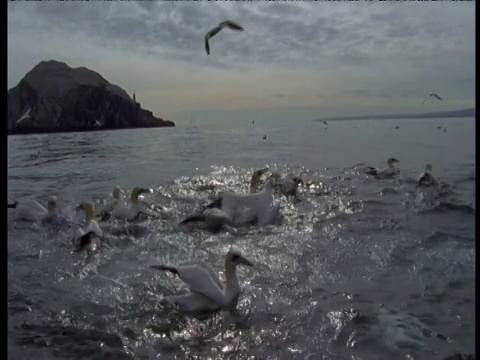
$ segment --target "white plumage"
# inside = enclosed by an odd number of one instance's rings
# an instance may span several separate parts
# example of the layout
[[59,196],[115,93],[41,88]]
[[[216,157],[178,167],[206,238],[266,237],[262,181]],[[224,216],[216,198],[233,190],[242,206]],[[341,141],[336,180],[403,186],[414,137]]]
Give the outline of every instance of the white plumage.
[[188,264],[176,266],[168,265],[155,265],[150,267],[154,269],[171,272],[177,275],[189,287],[190,293],[183,295],[166,297],[166,300],[179,306],[183,310],[189,312],[193,312],[216,311],[217,310],[236,307],[241,290],[236,273],[236,265],[243,265],[252,266],[252,263],[238,250],[232,249],[226,254],[225,261],[225,275],[226,281],[224,285],[215,273],[208,265],[199,263],[195,264]]

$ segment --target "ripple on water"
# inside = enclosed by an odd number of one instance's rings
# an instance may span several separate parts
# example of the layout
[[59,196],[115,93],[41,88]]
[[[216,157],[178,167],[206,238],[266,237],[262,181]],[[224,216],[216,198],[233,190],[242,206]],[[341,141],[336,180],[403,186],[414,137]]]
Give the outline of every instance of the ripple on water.
[[[455,191],[452,187],[444,201],[438,201],[439,193],[433,193],[433,198],[419,197],[414,183],[364,181],[364,175],[354,169],[318,171],[275,164],[269,166],[272,171],[303,173],[310,186],[299,189],[298,201],[293,202],[278,196],[283,217],[280,223],[257,228],[249,227],[215,234],[193,227],[178,226],[183,218],[211,200],[213,195],[223,191],[247,192],[252,171],[231,166],[215,166],[210,173],[174,179],[167,183],[149,185],[157,189],[147,200],[162,206],[164,215],[158,220],[145,219],[132,225],[112,221],[102,224],[107,240],[99,253],[89,256],[72,252],[70,238],[83,219],[72,210],[79,200],[92,195],[78,193],[63,198],[64,222],[48,224],[9,223],[8,256],[9,288],[8,297],[10,354],[22,356],[76,358],[153,359],[160,355],[175,358],[246,358],[253,356],[264,358],[353,358],[384,359],[386,353],[393,358],[409,355],[420,358],[445,357],[457,349],[472,351],[474,344],[474,271],[474,210],[470,205],[448,201]],[[148,269],[151,264],[200,260],[210,263],[223,278],[223,256],[231,245],[239,246],[255,264],[254,268],[237,270],[243,289],[236,315],[220,312],[212,315],[195,317],[179,314],[176,308],[164,302],[162,297],[187,291],[176,277]],[[449,222],[450,229],[442,228],[442,221],[453,213],[464,222]],[[110,195],[94,193],[99,206],[106,203]]]

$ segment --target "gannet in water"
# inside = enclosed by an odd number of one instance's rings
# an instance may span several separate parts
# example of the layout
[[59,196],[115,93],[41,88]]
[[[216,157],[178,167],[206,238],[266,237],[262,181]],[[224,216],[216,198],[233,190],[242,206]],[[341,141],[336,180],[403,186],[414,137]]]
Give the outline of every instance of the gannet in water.
[[434,97],[441,101],[443,100],[442,97],[441,97],[435,93],[429,92],[431,93],[428,93],[425,97],[425,98],[422,102],[422,104],[426,102],[425,101],[429,98],[427,97]]
[[396,164],[400,161],[392,157],[387,160],[388,166],[388,168],[382,169],[377,168],[369,166],[368,165],[368,170],[364,173],[375,176],[377,178],[386,178],[395,176],[399,171],[396,167]]
[[121,190],[119,186],[115,186],[113,190],[112,191],[111,197],[111,201],[102,211],[100,215],[102,221],[107,220],[110,216],[110,214],[116,206],[120,205],[124,205],[124,201],[121,195]]
[[222,22],[212,29],[206,33],[205,38],[205,49],[208,56],[210,53],[209,39],[213,37],[214,36],[225,27],[237,31],[243,31],[244,29],[243,27],[236,23],[230,20],[227,20]]
[[24,202],[19,203],[15,201],[15,202],[7,204],[7,208],[16,208],[15,218],[18,220],[37,221],[51,219],[56,216],[57,210],[58,205],[56,196],[50,196],[47,200],[47,208],[43,207],[39,202],[35,200],[31,200]]
[[78,228],[78,229],[72,241],[77,249],[76,251],[86,250],[92,252],[96,250],[100,244],[100,240],[103,235],[103,233],[98,224],[94,219],[95,214],[94,207],[93,203],[88,202],[84,202],[77,207],[76,210],[83,210],[85,214],[85,224],[83,228]]
[[276,186],[274,177],[270,176],[267,180],[262,190],[253,194],[243,194],[225,193],[221,195],[206,207],[209,208],[219,208],[231,217],[233,226],[239,226],[247,224],[251,224],[264,225],[272,222],[279,215],[279,204],[276,203],[273,196],[274,187]]
[[261,176],[267,172],[268,170],[268,168],[263,168],[265,169],[260,169],[255,171],[253,174],[251,178],[250,185],[249,189],[250,193],[255,193],[259,189],[261,182]]
[[18,124],[24,120],[30,118],[31,107],[30,109],[29,107],[26,112],[16,121],[16,124]]
[[232,310],[236,307],[241,290],[236,273],[236,266],[240,265],[253,266],[252,262],[245,257],[239,250],[232,248],[227,253],[225,259],[225,276],[226,282],[224,285],[211,268],[205,264],[187,264],[178,266],[166,265],[153,265],[149,268],[170,272],[177,275],[189,287],[190,293],[178,296],[171,296],[164,298],[168,301],[179,306],[184,311],[192,313],[207,312],[217,311],[223,309],[227,309]]
[[437,181],[434,178],[432,174],[432,166],[431,164],[427,164],[425,168],[424,172],[422,172],[418,178],[417,183],[418,181],[418,186],[428,186],[437,185]]
[[151,214],[151,209],[146,208],[145,204],[140,201],[138,197],[142,194],[154,192],[152,191],[154,190],[147,188],[136,187],[131,190],[129,204],[119,203],[114,207],[110,215],[118,219],[122,219],[131,221],[136,220],[141,213]]

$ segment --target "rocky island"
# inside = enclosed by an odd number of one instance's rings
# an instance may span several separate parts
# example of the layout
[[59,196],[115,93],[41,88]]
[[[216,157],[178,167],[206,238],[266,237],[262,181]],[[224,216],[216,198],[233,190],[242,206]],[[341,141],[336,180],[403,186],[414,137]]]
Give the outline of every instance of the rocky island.
[[41,62],[26,74],[18,85],[8,90],[8,97],[7,134],[16,134],[65,132],[137,128],[160,127],[170,127],[175,126],[175,122],[155,117],[152,112],[144,109],[122,89],[118,86],[111,84],[96,72],[84,67],[72,68],[62,62],[51,60]]

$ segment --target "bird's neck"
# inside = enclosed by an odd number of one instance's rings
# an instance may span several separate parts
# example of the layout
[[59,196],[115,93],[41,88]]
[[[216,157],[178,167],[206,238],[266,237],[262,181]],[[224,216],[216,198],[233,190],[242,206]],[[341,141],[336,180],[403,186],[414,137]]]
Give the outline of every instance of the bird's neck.
[[50,205],[47,206],[48,214],[51,216],[55,215],[56,211],[56,206],[48,204]]
[[90,225],[92,222],[94,218],[93,214],[89,211],[87,213],[86,211],[85,225],[86,227]]
[[240,288],[236,272],[236,265],[230,262],[225,262],[225,276],[226,280],[225,293],[225,299],[227,304],[231,302],[238,297],[240,292]]
[[388,163],[390,169],[395,169],[395,164],[393,163]]

